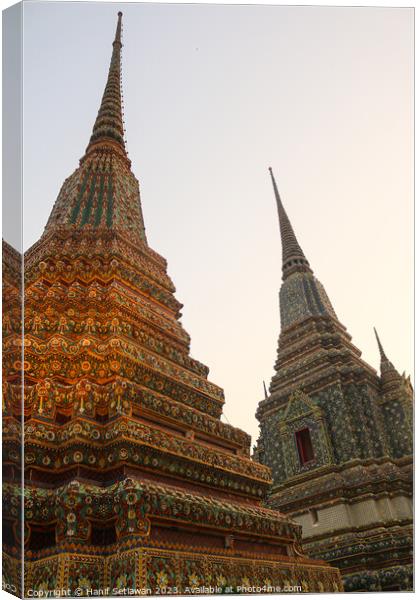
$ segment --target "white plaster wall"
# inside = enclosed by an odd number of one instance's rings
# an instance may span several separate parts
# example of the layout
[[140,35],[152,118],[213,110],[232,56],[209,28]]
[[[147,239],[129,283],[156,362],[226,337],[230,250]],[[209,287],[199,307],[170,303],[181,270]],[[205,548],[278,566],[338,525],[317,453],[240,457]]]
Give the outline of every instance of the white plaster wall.
[[339,532],[341,529],[363,527],[377,524],[381,522],[390,522],[401,519],[412,518],[412,503],[411,499],[401,495],[396,497],[390,498],[386,496],[378,499],[370,498],[351,504],[343,502],[330,507],[321,508],[317,509],[318,522],[315,523],[312,515],[310,511],[296,515],[292,515],[293,519],[302,526],[302,531],[304,539],[330,532]]
[[394,518],[394,513],[391,499],[388,497],[379,498],[376,502],[377,504],[377,508],[380,519],[386,522]]
[[404,519],[411,518],[413,514],[412,502],[412,498],[410,498],[400,495],[402,496],[396,496],[392,498],[392,507],[394,515],[394,518],[399,519]]
[[325,533],[329,531],[338,530],[351,526],[349,515],[345,503],[341,503],[330,507],[322,508],[317,511],[318,517],[318,522],[314,523],[311,513],[309,512],[292,517],[302,526],[303,537],[306,538]]
[[374,498],[365,500],[349,505],[349,510],[353,526],[364,526],[376,522],[380,521],[382,517],[379,513],[377,503]]

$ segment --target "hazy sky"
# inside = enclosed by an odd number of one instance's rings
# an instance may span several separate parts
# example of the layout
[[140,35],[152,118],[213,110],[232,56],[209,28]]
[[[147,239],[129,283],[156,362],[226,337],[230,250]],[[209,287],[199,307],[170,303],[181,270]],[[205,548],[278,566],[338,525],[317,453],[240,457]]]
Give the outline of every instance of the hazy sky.
[[275,204],[267,168],[273,166],[282,198],[301,245],[317,277],[322,281],[339,317],[368,362],[377,368],[379,359],[372,328],[376,324],[388,356],[399,370],[413,372],[413,9],[374,8],[61,3],[30,2],[24,8],[24,51],[25,247],[39,239],[63,180],[75,169],[88,142],[105,83],[118,10],[123,10],[123,85],[128,148],[134,172],[139,179],[149,245],[167,258],[179,301],[184,303],[182,322],[192,338],[192,355],[210,367],[210,379],[225,388],[227,420],[256,436],[258,429],[254,414],[263,393],[262,380],[271,381],[280,325],[277,293],[281,283],[281,247]]

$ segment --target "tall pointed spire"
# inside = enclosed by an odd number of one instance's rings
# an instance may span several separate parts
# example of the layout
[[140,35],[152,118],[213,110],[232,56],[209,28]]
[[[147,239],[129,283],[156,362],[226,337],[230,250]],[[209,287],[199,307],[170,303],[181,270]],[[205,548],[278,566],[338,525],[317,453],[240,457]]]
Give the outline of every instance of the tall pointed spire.
[[107,235],[111,232],[123,235],[125,239],[137,245],[147,243],[138,182],[131,170],[131,165],[125,149],[122,109],[122,97],[120,71],[122,40],[122,12],[119,13],[108,77],[100,107],[86,152],[80,160],[79,166],[65,181],[60,191],[44,232],[46,236],[63,228],[72,231],[77,230],[101,232]]
[[378,334],[376,329],[374,326],[374,331],[378,346],[380,354],[381,360],[388,360],[385,353],[382,345]]
[[118,18],[108,77],[101,103],[86,153],[98,144],[107,143],[117,147],[126,155],[124,136],[124,129],[122,113],[121,79],[122,17],[122,12],[118,12]]
[[396,369],[392,363],[386,355],[381,342],[379,336],[375,327],[374,326],[374,331],[378,346],[380,354],[381,361],[380,366],[381,374],[390,372],[397,373]]
[[271,166],[269,170],[273,186],[277,205],[282,245],[283,268],[283,279],[285,280],[292,272],[299,271],[303,271],[312,272],[310,268],[309,262],[306,258],[298,242],[286,212],[283,206]]
[[268,394],[266,384],[264,380],[263,380],[264,396],[267,400],[268,397]]

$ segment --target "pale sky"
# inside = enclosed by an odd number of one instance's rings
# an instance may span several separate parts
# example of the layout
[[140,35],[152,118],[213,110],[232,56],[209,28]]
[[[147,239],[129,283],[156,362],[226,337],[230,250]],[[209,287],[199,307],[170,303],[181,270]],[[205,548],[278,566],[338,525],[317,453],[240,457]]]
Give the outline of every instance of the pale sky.
[[106,81],[118,9],[123,11],[123,83],[127,145],[134,172],[139,179],[149,245],[165,257],[180,301],[184,303],[182,322],[192,338],[191,355],[210,366],[210,380],[225,388],[227,421],[257,436],[258,428],[254,413],[263,395],[263,378],[268,385],[273,373],[280,322],[277,294],[281,283],[281,247],[275,204],[267,167],[272,165],[285,206],[299,241],[317,277],[323,282],[338,316],[369,363],[378,369],[379,359],[372,327],[376,325],[388,356],[399,370],[413,371],[413,9],[375,8],[70,3],[30,2],[24,8],[24,124],[25,248],[39,239],[63,180],[76,168],[88,142]]

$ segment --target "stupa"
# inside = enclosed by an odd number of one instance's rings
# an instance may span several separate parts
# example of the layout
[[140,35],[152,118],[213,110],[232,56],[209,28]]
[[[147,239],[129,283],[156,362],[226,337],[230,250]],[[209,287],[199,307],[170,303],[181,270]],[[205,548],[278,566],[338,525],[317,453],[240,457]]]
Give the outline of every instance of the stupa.
[[311,556],[324,559],[341,570],[346,591],[377,591],[408,590],[412,588],[413,554],[412,497],[413,441],[412,421],[413,392],[409,377],[399,374],[385,353],[378,337],[380,356],[380,375],[361,358],[361,352],[351,341],[351,337],[339,320],[322,284],[315,276],[296,236],[282,202],[273,174],[270,170],[278,211],[283,254],[283,281],[280,291],[281,330],[274,373],[267,396],[259,403],[257,411],[261,432],[254,457],[272,469],[273,482],[268,505],[288,514],[303,527],[304,550]]
[[[148,246],[138,184],[126,152],[121,104],[121,12],[118,21],[107,82],[90,141],[77,169],[64,181],[41,239],[24,254],[24,343],[19,334],[19,256],[6,246],[5,309],[16,323],[5,328],[4,349],[5,388],[4,403],[4,517],[6,525],[4,575],[19,591],[20,543],[25,557],[24,595],[45,590],[82,595],[161,593],[172,594],[246,590],[275,591],[301,586],[302,591],[341,591],[340,572],[323,561],[308,559],[301,550],[301,527],[277,511],[262,506],[272,480],[269,468],[250,459],[250,438],[246,433],[222,422],[223,390],[208,380],[208,368],[189,355],[190,338],[179,321],[182,306],[176,298],[165,259]],[[22,372],[24,377],[24,526],[21,540],[19,518],[21,484],[20,439]]]

